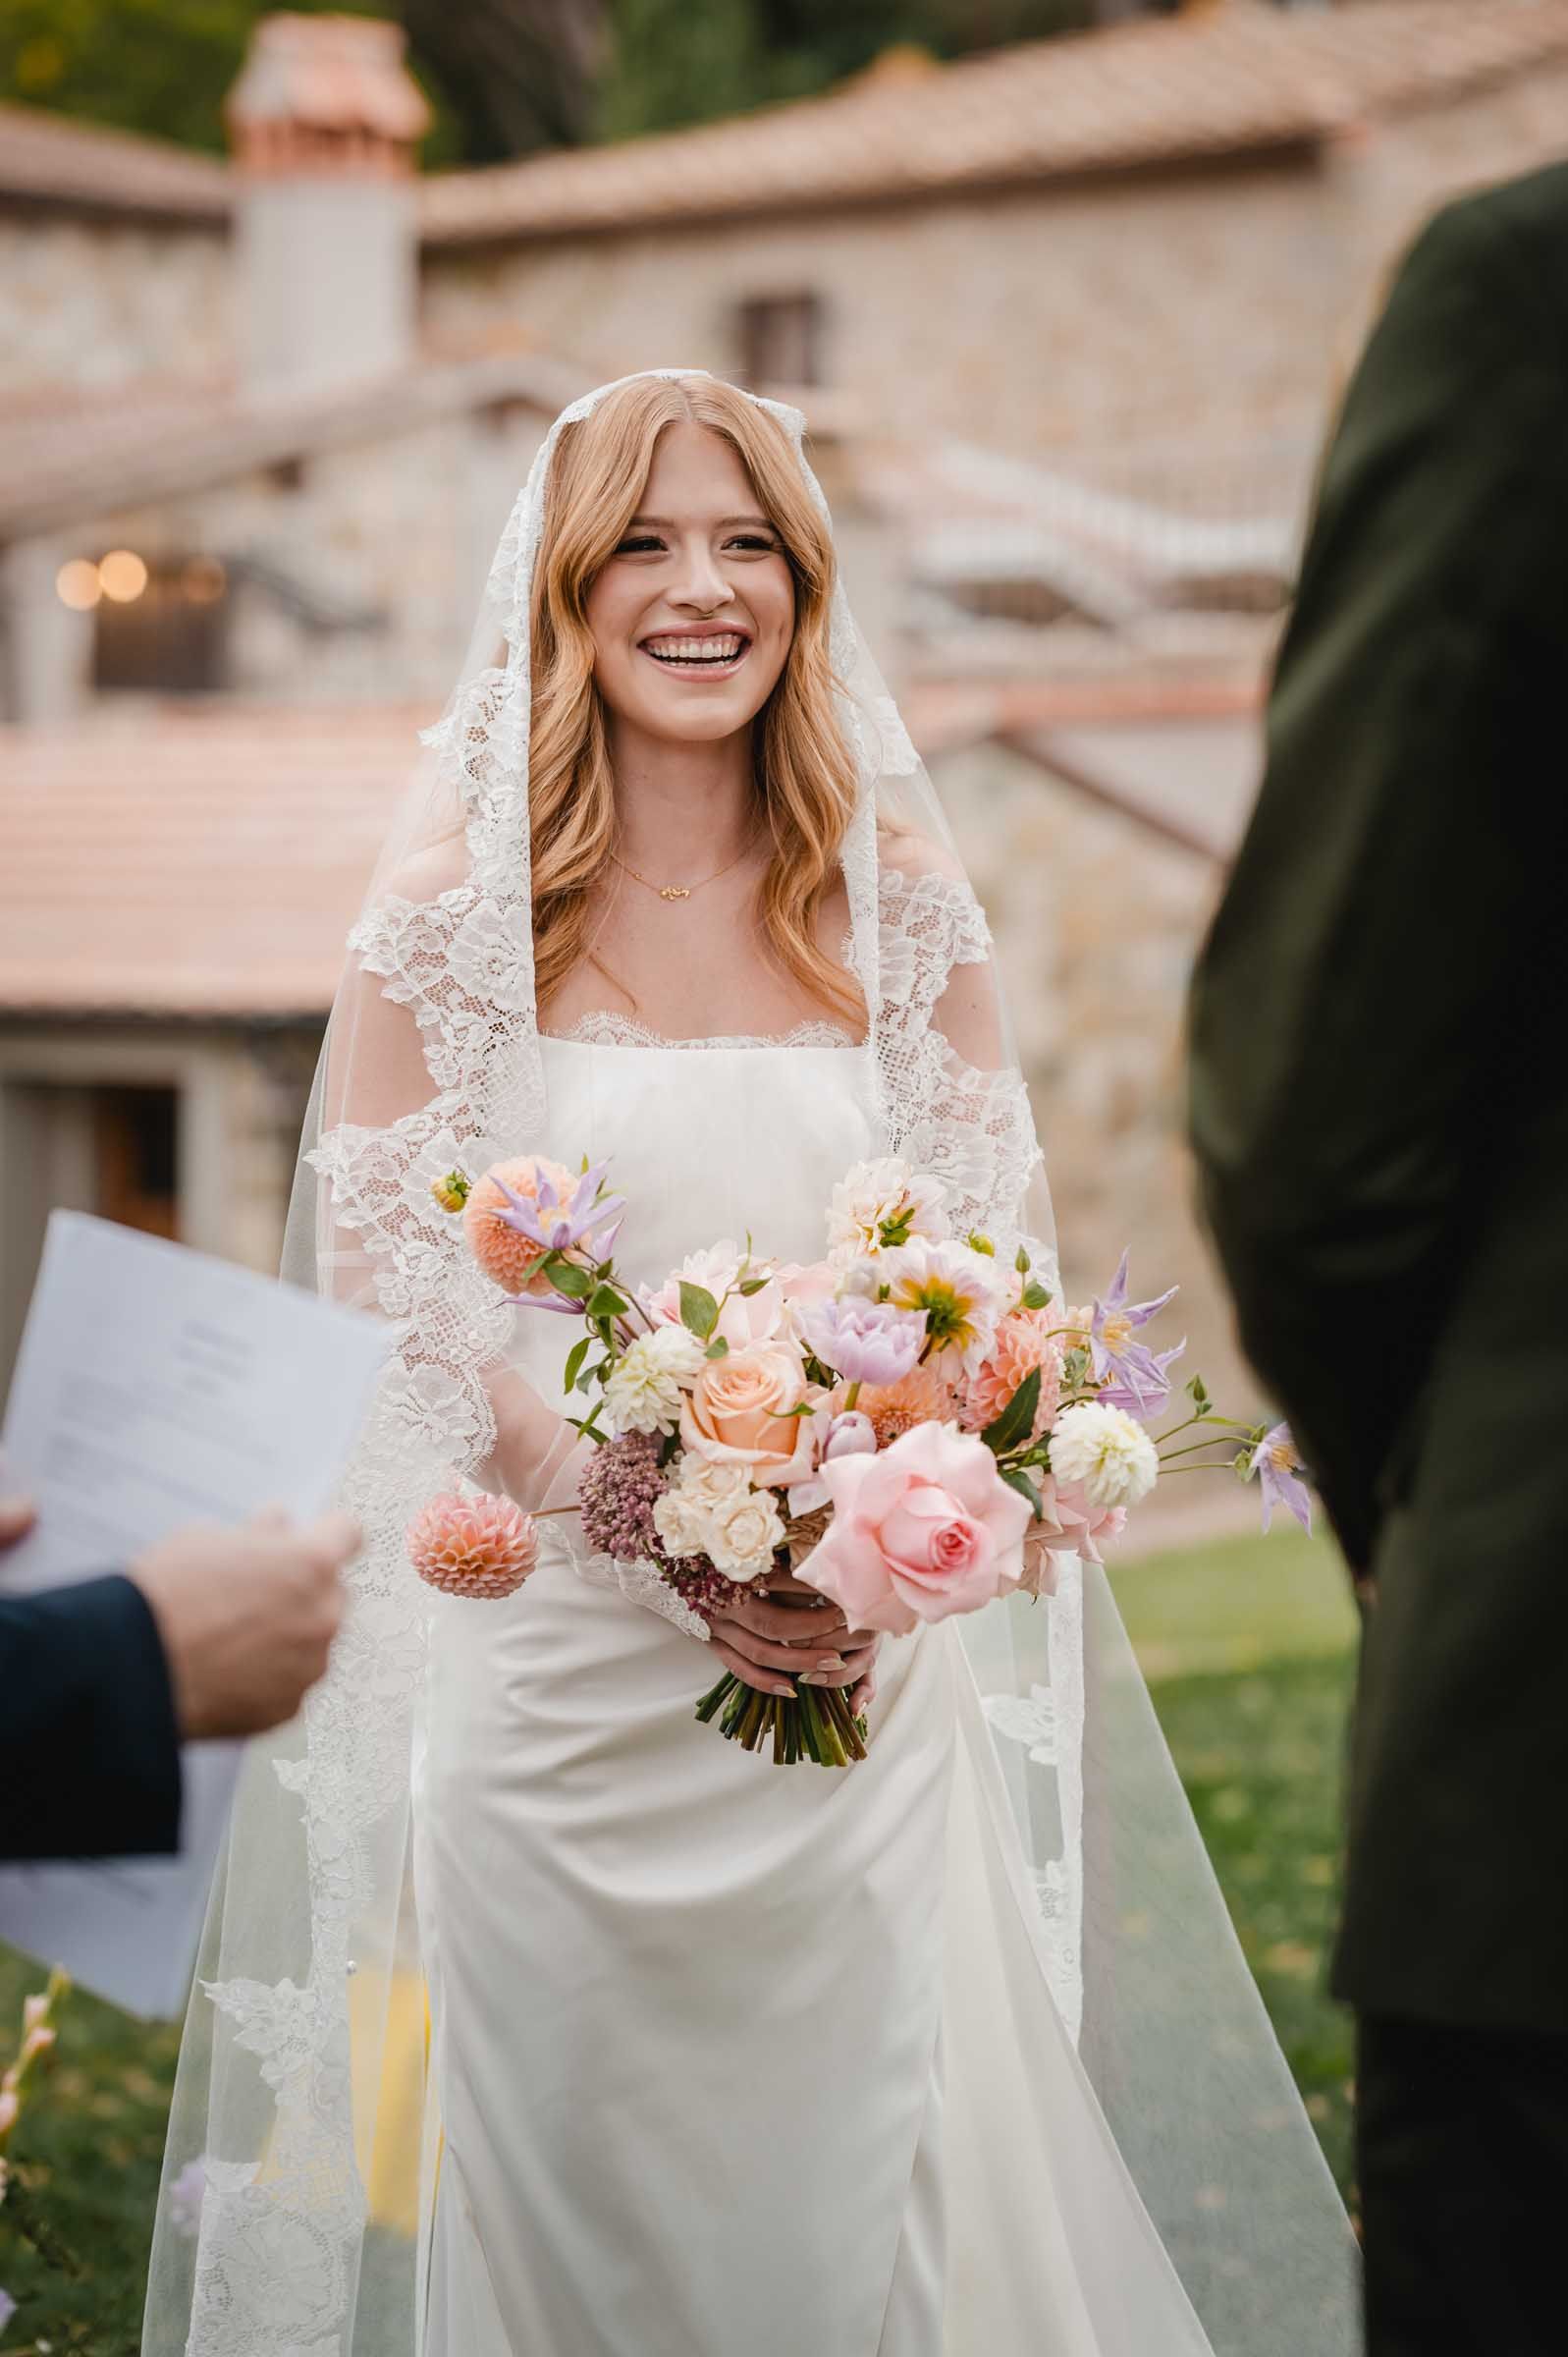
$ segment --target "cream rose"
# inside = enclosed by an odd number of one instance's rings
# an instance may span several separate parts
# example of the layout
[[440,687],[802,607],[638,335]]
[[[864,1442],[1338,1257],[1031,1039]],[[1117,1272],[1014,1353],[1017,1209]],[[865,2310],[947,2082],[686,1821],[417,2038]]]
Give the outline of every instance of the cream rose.
[[[799,1354],[787,1345],[757,1343],[705,1363],[680,1410],[680,1435],[684,1448],[717,1462],[743,1466],[759,1486],[783,1485],[804,1480],[814,1467],[819,1425],[825,1420],[826,1407],[807,1387]],[[814,1412],[797,1416],[790,1411],[808,1403]]]
[[680,1456],[675,1479],[654,1504],[652,1517],[655,1529],[670,1554],[680,1557],[707,1553],[713,1519],[753,1495],[747,1470],[739,1464],[723,1464],[692,1454]]
[[705,1550],[716,1568],[728,1576],[742,1580],[752,1578],[768,1569],[776,1550],[784,1542],[784,1525],[771,1495],[753,1490],[732,1504],[717,1507],[710,1515]]

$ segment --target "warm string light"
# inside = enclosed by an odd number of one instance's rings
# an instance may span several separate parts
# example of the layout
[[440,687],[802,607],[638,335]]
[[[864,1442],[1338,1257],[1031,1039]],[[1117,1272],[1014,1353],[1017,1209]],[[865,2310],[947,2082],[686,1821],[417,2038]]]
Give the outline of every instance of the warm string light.
[[118,549],[108,553],[98,564],[98,578],[104,595],[116,603],[133,603],[144,593],[148,579],[148,570],[144,561],[132,550]]
[[88,611],[98,603],[102,593],[97,565],[85,560],[71,560],[61,567],[56,577],[56,590],[61,602],[74,611]]
[[[73,611],[90,611],[104,598],[127,605],[140,598],[149,585],[149,570],[145,560],[130,549],[115,549],[96,562],[74,558],[60,567],[55,585],[59,600]],[[178,576],[180,592],[192,604],[213,604],[223,596],[227,587],[227,570],[220,560],[207,555],[189,558]]]

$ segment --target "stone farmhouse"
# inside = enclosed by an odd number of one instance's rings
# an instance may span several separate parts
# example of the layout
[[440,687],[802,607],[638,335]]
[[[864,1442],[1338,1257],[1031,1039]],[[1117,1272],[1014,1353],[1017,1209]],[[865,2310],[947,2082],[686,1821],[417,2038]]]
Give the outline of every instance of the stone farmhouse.
[[694,363],[802,403],[837,518],[851,590],[949,806],[1009,969],[1075,1289],[1104,1282],[1128,1237],[1150,1281],[1183,1280],[1196,1364],[1240,1387],[1189,1204],[1178,1137],[1178,1034],[1185,970],[1255,782],[1258,708],[1326,416],[1390,267],[1421,219],[1453,193],[1568,152],[1568,0],[1376,0],[1309,11],[1222,1],[940,67],[902,52],[825,96],[673,135],[422,178],[413,166],[425,114],[393,27],[367,19],[267,18],[232,96],[226,163],[17,108],[0,108],[0,1372],[13,1350],[48,1207],[73,1203],[265,1267],[274,1265],[299,1116],[349,923],[421,726],[452,681],[494,536],[551,414],[579,389],[645,364]]

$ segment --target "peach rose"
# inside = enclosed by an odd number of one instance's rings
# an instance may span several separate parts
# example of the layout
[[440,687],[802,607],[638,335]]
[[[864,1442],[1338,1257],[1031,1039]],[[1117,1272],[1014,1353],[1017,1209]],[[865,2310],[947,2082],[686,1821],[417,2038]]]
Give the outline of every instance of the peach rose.
[[1000,1479],[994,1456],[984,1444],[948,1423],[917,1425],[877,1456],[854,1454],[828,1460],[822,1472],[835,1510],[830,1525],[801,1570],[810,1585],[838,1603],[851,1626],[907,1634],[920,1623],[973,1611],[1018,1585],[1023,1566],[1023,1539],[1032,1514],[1027,1501]]
[[[757,1486],[780,1486],[804,1480],[814,1466],[819,1426],[826,1421],[826,1403],[810,1393],[797,1352],[777,1343],[758,1343],[705,1363],[681,1408],[680,1435],[684,1447],[715,1461],[742,1465]],[[804,1402],[813,1408],[810,1414],[796,1417],[789,1412]]]

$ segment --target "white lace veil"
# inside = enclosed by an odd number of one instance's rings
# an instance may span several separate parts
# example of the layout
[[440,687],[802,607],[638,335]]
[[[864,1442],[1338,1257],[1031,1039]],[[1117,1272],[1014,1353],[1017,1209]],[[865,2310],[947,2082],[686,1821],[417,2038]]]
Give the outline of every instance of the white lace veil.
[[[344,1492],[368,1533],[332,1669],[292,1727],[252,1745],[211,1907],[180,2065],[148,2291],[144,2357],[412,2357],[419,2338],[420,2248],[439,2132],[426,2097],[426,2007],[409,1880],[409,1757],[425,1646],[424,1593],[406,1562],[401,1534],[425,1498],[477,1473],[497,1434],[489,1371],[502,1365],[511,1312],[477,1275],[429,1191],[442,1173],[525,1150],[539,1134],[546,1095],[534,1002],[529,851],[529,590],[558,437],[616,387],[568,407],[545,440],[502,537],[465,668],[372,883],[335,1008],[306,1124],[283,1274],[379,1308],[395,1334],[388,1371]],[[1028,1861],[1053,1992],[1133,2180],[1220,2357],[1337,2357],[1357,2346],[1348,2225],[1240,1951],[1102,1574],[1065,1558],[1056,1598],[997,1608],[963,1624],[964,1643]],[[942,1176],[960,1211],[1009,1254],[1024,1233],[1054,1268],[1039,1151],[986,934],[935,795],[838,586],[830,648],[859,791],[841,853],[851,920],[846,955],[871,1014],[867,1076],[884,1144]],[[961,968],[970,1019],[960,1043],[943,1028],[948,976]],[[785,432],[825,518],[796,411],[761,402]],[[878,852],[901,837],[925,847],[916,865]]]

